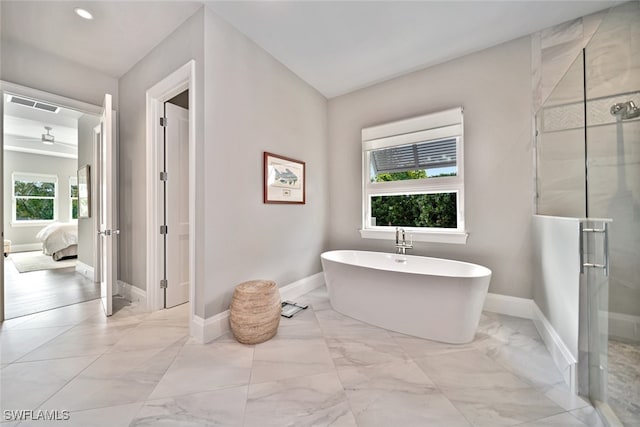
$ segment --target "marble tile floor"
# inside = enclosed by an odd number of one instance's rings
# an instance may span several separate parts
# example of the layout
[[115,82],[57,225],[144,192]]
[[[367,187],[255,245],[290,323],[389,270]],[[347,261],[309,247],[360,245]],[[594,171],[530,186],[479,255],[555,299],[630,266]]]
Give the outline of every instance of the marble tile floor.
[[608,391],[608,402],[618,418],[626,426],[640,426],[640,343],[636,342],[626,342],[610,338],[608,348],[608,377],[607,381]]
[[[110,318],[104,318],[98,300],[3,322],[0,328],[0,410],[3,426],[213,426],[442,426],[603,426],[591,405],[571,394],[564,384],[531,321],[484,312],[475,341],[465,345],[450,345],[411,337],[374,327],[332,311],[324,287],[296,299],[311,306],[291,319],[282,318],[277,336],[259,345],[241,345],[230,334],[202,346],[188,337],[188,305],[148,314],[131,305],[124,305]],[[7,419],[5,410],[28,410],[69,411],[69,421],[21,421]]]

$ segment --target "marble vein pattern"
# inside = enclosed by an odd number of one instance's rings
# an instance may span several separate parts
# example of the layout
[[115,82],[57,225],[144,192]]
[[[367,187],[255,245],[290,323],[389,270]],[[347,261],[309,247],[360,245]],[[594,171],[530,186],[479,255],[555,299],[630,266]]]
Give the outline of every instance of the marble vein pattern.
[[469,422],[441,392],[429,378],[412,360],[408,362],[394,362],[382,365],[371,366],[343,367],[337,369],[358,424],[362,426],[390,426],[394,425],[415,426],[439,425],[454,426],[471,426]]
[[612,408],[622,423],[628,425],[640,424],[640,343],[624,342],[610,338],[608,352],[608,388],[609,402]]
[[247,394],[247,386],[238,387],[161,399],[147,401],[130,426],[169,426],[173,427],[192,426],[237,426],[242,425]]
[[234,341],[222,339],[203,345],[191,342],[183,346],[175,359],[149,397],[152,399],[210,391],[221,388],[244,385],[248,383],[250,377],[253,354],[253,346],[244,346]]
[[310,426],[353,426],[357,425],[348,404],[343,387],[336,373],[329,373],[250,385],[245,416],[245,426],[263,427],[268,426],[293,426],[297,427]]
[[[425,340],[378,328],[345,316],[332,309],[324,286],[295,299],[311,306],[291,319],[282,318],[277,336],[266,342],[254,345],[239,344],[230,333],[203,345],[188,336],[188,305],[149,314],[134,304],[120,303],[116,314],[105,319],[98,304],[85,303],[73,309],[66,308],[7,322],[0,329],[3,356],[0,383],[1,409],[70,410],[69,426],[337,426],[534,426],[600,426],[597,414],[586,401],[570,393],[531,321],[484,312],[474,341],[464,345],[453,345]],[[2,426],[63,425],[55,422],[3,420]]]

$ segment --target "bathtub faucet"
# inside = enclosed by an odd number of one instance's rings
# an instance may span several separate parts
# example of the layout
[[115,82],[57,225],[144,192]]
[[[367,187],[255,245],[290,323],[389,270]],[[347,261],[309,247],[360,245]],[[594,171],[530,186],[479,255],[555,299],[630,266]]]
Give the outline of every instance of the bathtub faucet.
[[406,253],[406,249],[410,249],[413,248],[412,236],[410,242],[407,243],[406,239],[405,230],[402,228],[396,227],[396,241],[395,245],[398,254],[405,255]]

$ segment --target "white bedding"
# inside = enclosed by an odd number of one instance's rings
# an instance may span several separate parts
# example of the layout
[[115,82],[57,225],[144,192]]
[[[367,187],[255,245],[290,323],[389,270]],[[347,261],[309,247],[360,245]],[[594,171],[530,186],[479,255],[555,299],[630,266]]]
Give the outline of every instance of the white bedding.
[[[56,257],[56,253],[77,245],[78,240],[77,223],[65,223],[55,222],[44,227],[36,236],[39,240],[43,242],[43,250],[46,255],[52,255],[56,259],[60,259],[60,256]],[[67,252],[67,256],[74,255]]]

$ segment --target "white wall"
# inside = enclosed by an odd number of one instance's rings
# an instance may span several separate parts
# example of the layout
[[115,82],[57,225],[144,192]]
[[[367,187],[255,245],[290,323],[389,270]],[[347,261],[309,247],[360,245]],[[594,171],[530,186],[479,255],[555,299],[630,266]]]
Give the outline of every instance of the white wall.
[[[209,317],[227,309],[235,286],[242,281],[258,278],[274,279],[281,286],[321,271],[319,255],[326,245],[327,199],[327,122],[326,99],[252,42],[205,7],[194,15],[120,79],[120,279],[145,290],[146,285],[145,91],[191,59],[196,60],[196,180],[196,229],[201,231],[196,238],[196,315]],[[262,151],[270,151],[307,162],[307,205],[292,205],[265,205],[262,201]]]
[[0,47],[2,54],[2,59],[0,63],[0,76],[2,80],[95,105],[102,106],[105,93],[112,93],[114,109],[118,106],[118,80],[97,70],[92,69],[56,56],[33,47],[15,43],[3,38]]
[[574,358],[578,361],[579,303],[580,279],[579,234],[580,219],[574,218],[566,218],[534,215],[533,220],[534,273],[535,285],[533,295],[534,301],[558,334]]
[[[142,289],[146,289],[146,227],[147,223],[146,204],[146,91],[193,58],[196,62],[196,88],[194,92],[198,125],[196,132],[196,141],[199,163],[197,169],[201,171],[204,167],[202,152],[204,143],[204,71],[204,11],[201,9],[158,45],[119,80],[120,100],[121,107],[119,117],[119,228],[121,232],[119,236],[119,278],[125,282]],[[204,183],[200,175],[196,191],[197,193],[196,221],[202,230],[203,215]],[[199,284],[204,282],[203,264],[207,261],[199,257],[196,261],[196,280]],[[201,289],[196,289],[196,301],[202,301]],[[202,306],[196,306],[196,314],[203,316],[204,312]]]
[[[205,104],[206,136],[205,153],[205,215],[207,219],[204,237],[206,266],[205,300],[207,317],[227,309],[235,286],[246,280],[262,278],[271,279],[281,286],[321,271],[319,254],[326,248],[328,209],[328,197],[327,102],[325,98],[267,53],[207,8],[205,27]],[[306,162],[306,205],[263,204],[263,151],[268,151]]]
[[4,181],[4,238],[12,241],[13,249],[17,245],[39,244],[35,236],[44,225],[32,226],[12,226],[11,222],[12,216],[12,172],[21,172],[54,175],[58,177],[58,190],[57,221],[66,222],[70,220],[69,177],[77,175],[77,160],[71,159],[10,151],[4,151],[4,171],[3,175]]
[[358,231],[361,227],[361,128],[459,106],[464,106],[466,221],[469,237],[466,245],[442,244],[416,244],[413,254],[450,258],[474,262],[487,266],[493,271],[490,292],[526,298],[532,298],[531,232],[530,217],[533,212],[532,107],[530,39],[526,37],[342,96],[329,100],[329,175],[330,215],[329,232],[331,249],[349,248],[393,252],[393,241],[363,240]]
[[85,114],[78,119],[78,153],[77,168],[87,165],[90,165],[91,197],[90,218],[78,218],[78,260],[87,265],[93,267],[94,258],[94,239],[96,235],[97,208],[96,210],[98,195],[93,191],[96,178],[96,170],[94,162],[94,134],[93,129],[100,123],[100,118],[89,114]]

